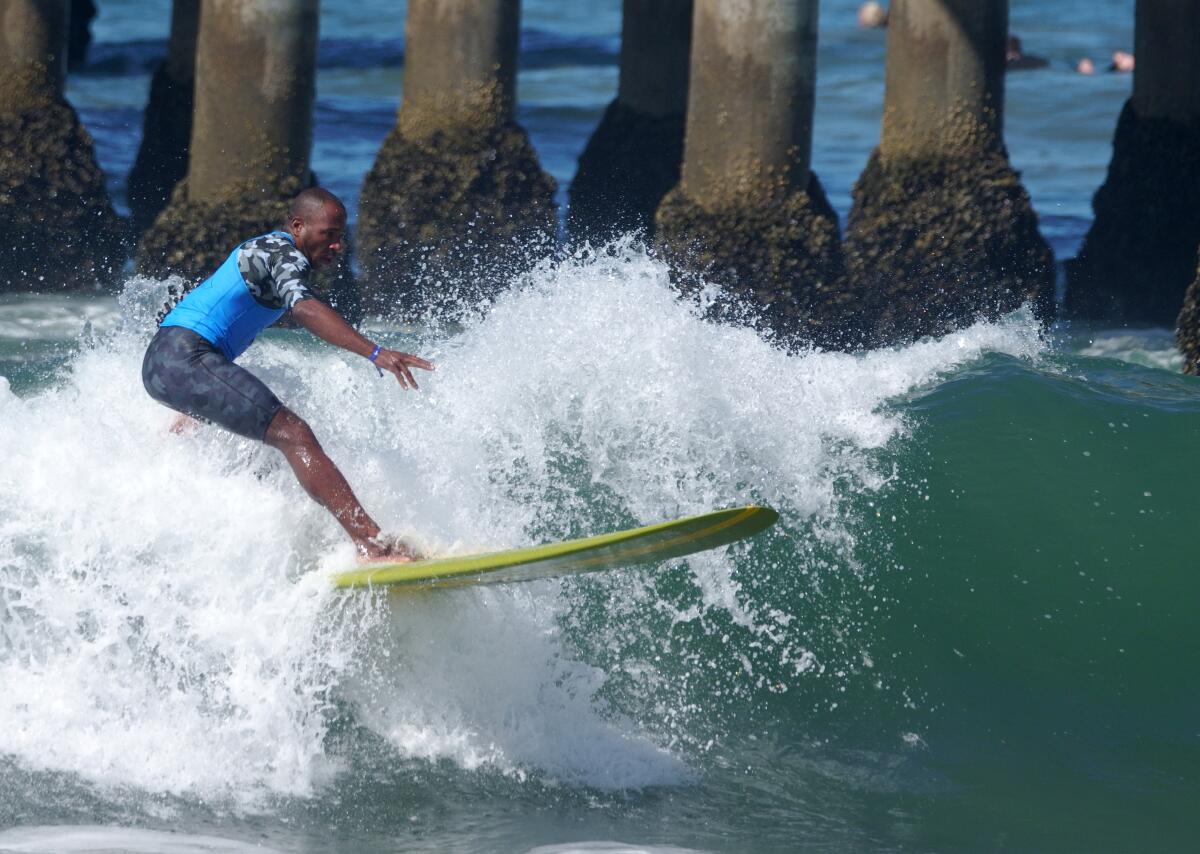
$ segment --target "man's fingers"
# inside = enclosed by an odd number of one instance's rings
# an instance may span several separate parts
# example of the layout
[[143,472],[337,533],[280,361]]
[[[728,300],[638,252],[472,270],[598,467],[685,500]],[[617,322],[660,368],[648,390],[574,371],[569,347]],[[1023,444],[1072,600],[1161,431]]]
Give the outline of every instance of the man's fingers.
[[412,374],[404,362],[399,360],[391,367],[401,386],[405,389],[418,389],[419,387]]
[[403,389],[418,389],[419,386],[410,370],[410,366],[432,371],[434,367],[433,363],[413,355],[397,351],[386,351],[387,357],[385,367],[395,375]]
[[406,389],[412,388],[416,389],[417,385],[406,365],[402,360],[397,360],[393,365],[393,371],[402,387]]
[[430,371],[435,369],[433,363],[411,354],[401,353],[401,357],[406,366],[415,367]]

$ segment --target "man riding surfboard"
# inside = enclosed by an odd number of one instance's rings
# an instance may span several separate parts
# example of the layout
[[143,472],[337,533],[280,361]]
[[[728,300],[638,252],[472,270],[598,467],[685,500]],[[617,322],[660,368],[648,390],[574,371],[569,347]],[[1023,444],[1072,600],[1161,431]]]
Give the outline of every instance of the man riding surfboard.
[[373,362],[377,368],[393,373],[404,390],[419,388],[410,369],[434,370],[433,364],[412,354],[387,349],[362,336],[334,310],[315,298],[308,285],[312,270],[332,263],[343,247],[347,211],[338,197],[318,186],[299,193],[290,204],[285,228],[247,240],[233,250],[224,263],[166,314],[145,355],[142,370],[143,385],[155,400],[188,416],[199,418],[281,450],[306,492],[331,513],[349,535],[362,559],[400,561],[416,557],[401,541],[381,536],[380,527],[365,511],[342,474],[326,454],[307,423],[288,408],[257,377],[234,363],[258,334],[290,310],[295,321],[318,337]]

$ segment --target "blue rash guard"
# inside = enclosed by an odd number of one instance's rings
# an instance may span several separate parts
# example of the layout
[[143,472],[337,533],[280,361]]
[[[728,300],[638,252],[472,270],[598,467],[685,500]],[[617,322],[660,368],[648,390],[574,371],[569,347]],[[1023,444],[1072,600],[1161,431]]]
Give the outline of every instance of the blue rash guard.
[[307,283],[312,268],[288,232],[276,231],[249,240],[237,247],[212,275],[184,297],[162,320],[161,327],[179,326],[191,330],[212,344],[230,361],[236,360],[262,331],[274,323],[299,301],[312,296]]

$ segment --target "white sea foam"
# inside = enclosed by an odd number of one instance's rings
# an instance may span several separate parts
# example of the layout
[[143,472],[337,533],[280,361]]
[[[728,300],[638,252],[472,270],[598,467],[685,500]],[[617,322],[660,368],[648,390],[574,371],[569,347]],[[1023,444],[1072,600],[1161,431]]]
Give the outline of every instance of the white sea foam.
[[667,845],[653,845],[631,844],[604,840],[606,841],[587,841],[541,846],[531,849],[527,854],[704,854],[701,850]]
[[1184,359],[1176,343],[1173,330],[1164,328],[1081,330],[1071,337],[1078,339],[1076,346],[1082,355],[1117,359],[1139,365],[1181,372]]
[[106,330],[118,324],[117,302],[110,298],[69,295],[0,295],[0,340],[7,339],[24,341],[72,339],[86,329]]
[[54,826],[50,827],[30,827],[0,831],[0,854],[90,854],[242,854],[247,851],[259,854],[272,854],[273,850],[258,844],[251,844],[212,836],[129,828],[98,826]]
[[[63,769],[100,783],[256,803],[265,793],[308,794],[338,769],[324,751],[331,702],[345,701],[401,754],[604,788],[676,783],[691,779],[687,764],[596,698],[609,673],[573,659],[559,632],[565,604],[559,582],[436,593],[384,603],[362,594],[332,594],[326,576],[353,563],[351,550],[334,522],[307,498],[274,452],[208,428],[182,439],[166,432],[173,416],[144,395],[138,366],[164,284],[131,280],[111,335],[81,351],[55,386],[19,398],[0,386],[0,731],[0,750],[33,768]],[[1043,346],[1027,314],[905,348],[862,355],[781,353],[748,331],[708,324],[674,296],[662,265],[625,246],[619,252],[547,266],[460,333],[389,339],[439,362],[418,393],[406,393],[355,358],[276,335],[251,348],[244,361],[312,425],[374,516],[435,552],[516,546],[535,536],[598,533],[597,509],[642,523],[752,501],[776,505],[788,524],[835,513],[839,484],[869,490],[882,482],[868,455],[906,428],[902,418],[883,404],[990,350],[1033,357]],[[718,551],[691,562],[702,603],[757,631],[786,635],[788,619],[748,605],[727,555]],[[784,637],[783,647],[803,679],[812,658]]]

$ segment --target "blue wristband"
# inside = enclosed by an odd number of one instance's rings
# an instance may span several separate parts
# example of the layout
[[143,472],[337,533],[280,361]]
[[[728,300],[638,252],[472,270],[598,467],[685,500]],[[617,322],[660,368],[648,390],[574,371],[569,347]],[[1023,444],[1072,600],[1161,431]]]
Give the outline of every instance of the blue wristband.
[[[380,345],[376,345],[368,358],[374,364],[382,349]],[[376,363],[375,367],[380,376],[383,376],[383,372]]]

